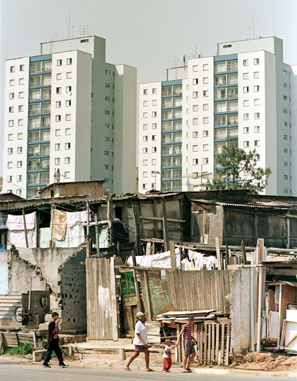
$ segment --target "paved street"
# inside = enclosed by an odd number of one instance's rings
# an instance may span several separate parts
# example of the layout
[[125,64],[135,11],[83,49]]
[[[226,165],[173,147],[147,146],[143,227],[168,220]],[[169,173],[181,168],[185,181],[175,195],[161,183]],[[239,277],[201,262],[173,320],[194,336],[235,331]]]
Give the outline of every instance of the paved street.
[[[250,381],[251,377],[256,377],[253,375],[245,373],[241,375],[237,373],[233,375],[231,374],[224,375],[218,374],[186,374],[178,373],[164,374],[160,372],[148,373],[144,371],[137,371],[127,372],[123,370],[119,370],[76,368],[61,369],[54,365],[51,369],[45,369],[40,365],[15,365],[0,365],[0,381],[20,381],[33,380],[52,381],[53,379],[67,381],[85,380],[86,381],[100,378],[100,381],[109,380],[119,380],[119,379],[132,381],[141,380],[163,380],[167,378],[172,381],[178,381],[185,379],[204,381],[221,380],[233,380]],[[267,373],[256,376],[257,381],[266,381],[275,379],[279,381],[294,379],[282,376],[271,376]]]

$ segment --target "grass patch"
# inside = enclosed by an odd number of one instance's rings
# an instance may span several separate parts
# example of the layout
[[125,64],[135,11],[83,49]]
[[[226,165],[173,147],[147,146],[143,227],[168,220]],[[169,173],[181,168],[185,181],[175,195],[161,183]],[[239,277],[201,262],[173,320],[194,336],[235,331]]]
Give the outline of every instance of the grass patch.
[[34,346],[34,345],[31,344],[27,342],[17,345],[19,346],[17,347],[9,348],[5,348],[3,352],[5,354],[17,355],[19,354],[23,355],[32,354]]

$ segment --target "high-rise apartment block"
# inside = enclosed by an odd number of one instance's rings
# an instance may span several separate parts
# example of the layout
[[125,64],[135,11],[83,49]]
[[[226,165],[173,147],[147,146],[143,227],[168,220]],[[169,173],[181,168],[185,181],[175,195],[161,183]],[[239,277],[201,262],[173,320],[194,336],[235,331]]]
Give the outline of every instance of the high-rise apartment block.
[[200,190],[208,177],[212,179],[216,165],[215,157],[221,153],[224,145],[232,145],[243,148],[247,151],[256,149],[258,156],[258,165],[262,167],[270,167],[272,172],[265,190],[266,194],[297,196],[297,157],[297,153],[296,118],[293,114],[297,111],[290,105],[297,102],[294,68],[283,62],[283,41],[275,37],[271,37],[217,44],[217,56],[192,58],[182,67],[167,69],[167,81],[141,84],[139,92],[139,191],[143,192],[154,188],[166,191],[187,191]]
[[38,190],[55,180],[55,175],[59,170],[61,182],[81,181],[105,179],[104,189],[106,193],[114,192],[118,193],[135,191],[136,177],[136,69],[126,65],[114,65],[105,62],[105,40],[96,36],[85,37],[45,43],[41,43],[41,53],[37,56],[6,60],[4,123],[3,192],[9,191],[28,198],[35,196]]

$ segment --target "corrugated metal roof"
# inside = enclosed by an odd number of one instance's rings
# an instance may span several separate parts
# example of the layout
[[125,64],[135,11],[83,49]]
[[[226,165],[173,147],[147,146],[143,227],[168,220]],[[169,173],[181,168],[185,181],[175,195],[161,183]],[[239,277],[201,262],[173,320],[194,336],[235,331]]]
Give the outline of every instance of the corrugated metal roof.
[[193,202],[203,204],[214,205],[227,206],[241,208],[252,208],[267,209],[288,210],[297,210],[297,204],[296,206],[291,204],[278,202],[262,202],[242,203],[234,203],[224,202],[212,200],[196,199],[192,199]]

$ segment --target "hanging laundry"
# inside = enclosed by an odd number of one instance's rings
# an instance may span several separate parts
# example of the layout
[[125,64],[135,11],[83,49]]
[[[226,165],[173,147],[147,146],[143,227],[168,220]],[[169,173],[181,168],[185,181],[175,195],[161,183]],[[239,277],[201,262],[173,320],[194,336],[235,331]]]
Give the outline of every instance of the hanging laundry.
[[54,238],[61,241],[62,240],[64,240],[66,227],[67,213],[64,212],[56,209],[53,210],[52,229],[52,238]]
[[[6,227],[7,229],[16,231],[17,230],[25,230],[24,224],[24,220],[23,215],[9,215],[7,216]],[[32,213],[28,214],[25,215],[26,227],[27,231],[35,228],[36,215],[36,211]]]
[[87,211],[84,211],[80,212],[67,212],[67,216],[66,241],[67,247],[77,247],[85,241],[85,233],[83,225],[85,223],[87,223]]
[[[7,217],[6,226],[8,230],[7,235],[7,249],[11,249],[12,246],[15,246],[17,248],[26,248],[27,246],[26,239],[26,235],[23,215],[8,215]],[[29,214],[25,215],[26,226],[28,243],[28,248],[33,248],[37,247],[37,238],[35,226],[36,226],[36,212],[34,212]]]

